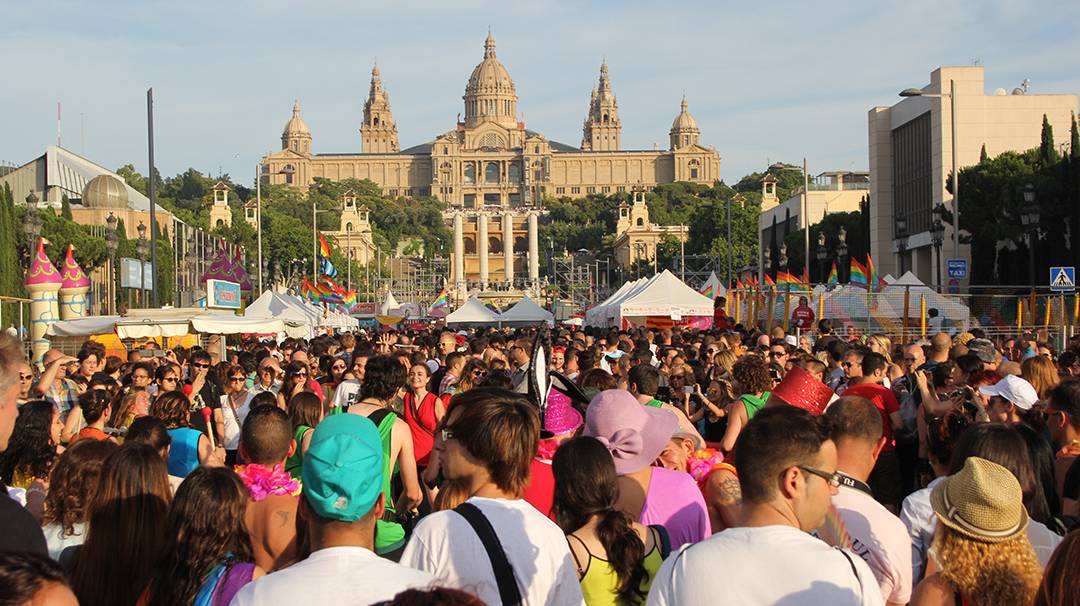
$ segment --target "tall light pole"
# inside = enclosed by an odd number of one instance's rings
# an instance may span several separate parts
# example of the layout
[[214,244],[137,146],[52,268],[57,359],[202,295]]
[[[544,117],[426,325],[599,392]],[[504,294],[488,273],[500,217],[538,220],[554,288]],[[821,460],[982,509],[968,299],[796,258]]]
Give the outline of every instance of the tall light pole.
[[941,259],[941,249],[943,242],[944,227],[942,217],[945,209],[943,204],[940,203],[933,208],[932,213],[933,219],[930,228],[932,243],[935,249],[936,261],[936,280],[937,288],[940,292],[942,284]]
[[904,256],[907,250],[908,236],[906,217],[903,215],[898,215],[895,220],[895,228],[894,237],[897,243],[899,255],[899,272],[902,277],[905,271],[905,263]]
[[809,183],[806,156],[803,160],[804,186],[804,190],[802,198],[802,207],[801,211],[803,216],[804,230],[804,270],[808,278],[809,274],[810,244],[810,228],[811,222],[808,214],[809,204]]
[[112,314],[116,314],[115,269],[115,263],[118,244],[118,237],[117,233],[118,219],[111,211],[106,219],[106,246],[108,257],[108,268],[106,274],[106,295],[108,298],[108,306],[105,308]]
[[[263,263],[262,231],[261,210],[261,194],[262,164],[257,164],[256,175],[256,220],[257,242],[257,266],[259,273],[257,283],[260,295],[263,291],[263,277],[262,273]],[[286,167],[275,172],[275,174],[291,175],[296,172],[289,164]]]
[[950,98],[950,112],[952,147],[952,173],[953,177],[952,190],[953,203],[952,207],[953,219],[953,231],[952,235],[953,245],[953,258],[959,259],[959,208],[958,204],[959,194],[958,149],[956,99],[956,83],[955,79],[950,79],[950,93],[928,93],[916,88],[909,88],[900,92],[899,96],[908,97]]
[[1026,234],[1029,251],[1029,271],[1033,296],[1036,289],[1035,254],[1035,242],[1038,236],[1040,219],[1040,212],[1037,204],[1034,186],[1029,183],[1024,186],[1023,195],[1024,205],[1021,211],[1021,221]]

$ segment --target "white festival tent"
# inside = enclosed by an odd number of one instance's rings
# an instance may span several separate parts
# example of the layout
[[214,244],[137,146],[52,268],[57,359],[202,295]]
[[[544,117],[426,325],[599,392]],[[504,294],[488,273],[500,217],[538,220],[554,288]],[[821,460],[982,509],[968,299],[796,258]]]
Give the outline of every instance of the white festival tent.
[[550,327],[554,327],[554,315],[541,307],[529,297],[525,296],[513,306],[498,316],[499,325],[514,327],[536,325],[545,323]]
[[259,333],[263,334],[284,333],[287,327],[300,326],[281,319],[263,316],[238,316],[230,312],[216,312],[198,308],[168,308],[148,310],[133,310],[126,316],[91,317],[54,323],[46,333],[50,336],[84,337],[114,333],[121,339],[141,339],[155,337],[177,337],[195,333],[222,334]]
[[[301,300],[293,296],[268,290],[246,308],[245,314],[278,318],[290,323],[295,323],[303,326],[307,330],[299,331],[292,331],[286,330],[287,336],[310,338],[314,335],[316,329],[322,325],[322,318],[320,312],[306,304]],[[301,332],[304,334],[292,334],[292,332]]]
[[911,271],[904,273],[901,277],[889,282],[889,286],[883,290],[884,295],[895,308],[903,310],[903,298],[905,291],[909,291],[909,317],[918,317],[919,313],[920,298],[925,297],[927,309],[937,308],[945,319],[956,323],[966,331],[971,319],[969,307],[963,304],[959,298],[946,296],[939,293],[922,283]]
[[395,316],[401,306],[396,299],[391,291],[388,290],[385,298],[378,308],[378,314],[384,316]]
[[727,291],[715,272],[711,272],[709,278],[704,282],[698,292],[705,292],[711,285],[713,288],[713,297],[726,297]]
[[667,269],[651,278],[639,280],[624,286],[607,300],[586,313],[586,325],[604,327],[621,326],[624,319],[636,324],[644,324],[648,317],[666,317],[676,320],[692,317],[713,317],[713,300],[687,285]]
[[445,317],[445,323],[449,326],[466,327],[498,325],[500,317],[489,309],[478,299],[474,296],[470,296],[459,308]]

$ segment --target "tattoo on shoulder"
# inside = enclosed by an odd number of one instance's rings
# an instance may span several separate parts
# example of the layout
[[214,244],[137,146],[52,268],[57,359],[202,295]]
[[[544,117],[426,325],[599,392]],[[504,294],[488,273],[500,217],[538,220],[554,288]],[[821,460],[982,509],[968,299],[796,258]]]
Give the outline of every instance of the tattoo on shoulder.
[[731,477],[725,477],[720,482],[718,490],[719,501],[726,505],[741,505],[741,489],[738,479]]
[[290,516],[289,511],[285,510],[278,510],[274,513],[281,519],[280,526],[284,527],[288,525]]

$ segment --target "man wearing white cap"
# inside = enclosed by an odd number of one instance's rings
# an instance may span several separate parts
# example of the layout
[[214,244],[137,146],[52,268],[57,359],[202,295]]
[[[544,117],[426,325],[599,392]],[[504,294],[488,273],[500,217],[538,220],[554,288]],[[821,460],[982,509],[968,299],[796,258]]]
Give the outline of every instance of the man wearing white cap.
[[1008,375],[992,386],[983,386],[979,388],[980,393],[990,398],[987,409],[991,422],[997,422],[1011,424],[1018,424],[1024,421],[1023,417],[1034,405],[1038,400],[1038,394],[1032,385],[1023,378],[1013,375]]

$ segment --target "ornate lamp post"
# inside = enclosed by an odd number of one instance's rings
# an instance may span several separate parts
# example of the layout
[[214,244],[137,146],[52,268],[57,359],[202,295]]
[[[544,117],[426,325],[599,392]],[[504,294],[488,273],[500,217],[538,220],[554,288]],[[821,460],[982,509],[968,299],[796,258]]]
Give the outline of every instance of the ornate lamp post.
[[106,276],[106,295],[108,298],[108,308],[111,314],[116,314],[115,266],[115,262],[118,245],[118,241],[117,228],[119,220],[111,211],[106,220],[107,227],[106,234],[106,245],[108,256],[108,262]]
[[905,271],[905,263],[904,256],[907,250],[908,238],[906,218],[903,214],[895,218],[895,238],[899,254],[899,272],[902,276]]
[[32,259],[34,252],[34,248],[39,238],[42,226],[42,219],[38,211],[37,205],[39,200],[35,194],[31,191],[25,198],[26,206],[26,211],[24,215],[23,226],[24,233],[27,239],[27,243],[28,259]]
[[936,266],[936,282],[940,290],[942,283],[941,260],[941,248],[943,243],[944,225],[942,219],[945,208],[943,203],[939,203],[933,208],[932,212],[933,218],[930,229],[932,244],[935,248]]
[[1029,272],[1032,292],[1034,293],[1036,288],[1035,257],[1035,242],[1038,235],[1040,218],[1040,212],[1037,204],[1034,186],[1029,183],[1024,187],[1023,194],[1024,205],[1021,211],[1021,222],[1026,235],[1029,252]]
[[[137,252],[140,262],[140,276],[141,280],[145,281],[145,270],[144,266],[149,249],[149,243],[146,237],[147,227],[141,220],[137,227],[138,235],[137,248]],[[145,300],[146,284],[142,282],[142,287],[138,296],[145,307]]]
[[826,246],[826,237],[824,231],[820,231],[818,236],[817,243],[816,257],[819,264],[819,281],[823,283],[827,278],[826,268],[828,253]]
[[[841,225],[837,235],[838,242],[836,252],[839,268],[838,273],[842,273],[850,269],[846,267],[846,259],[848,255],[848,247],[846,241],[846,229]],[[850,277],[844,274],[847,278],[849,281]]]
[[782,243],[779,249],[778,266],[779,270],[786,271],[788,266],[788,262],[786,242]]

